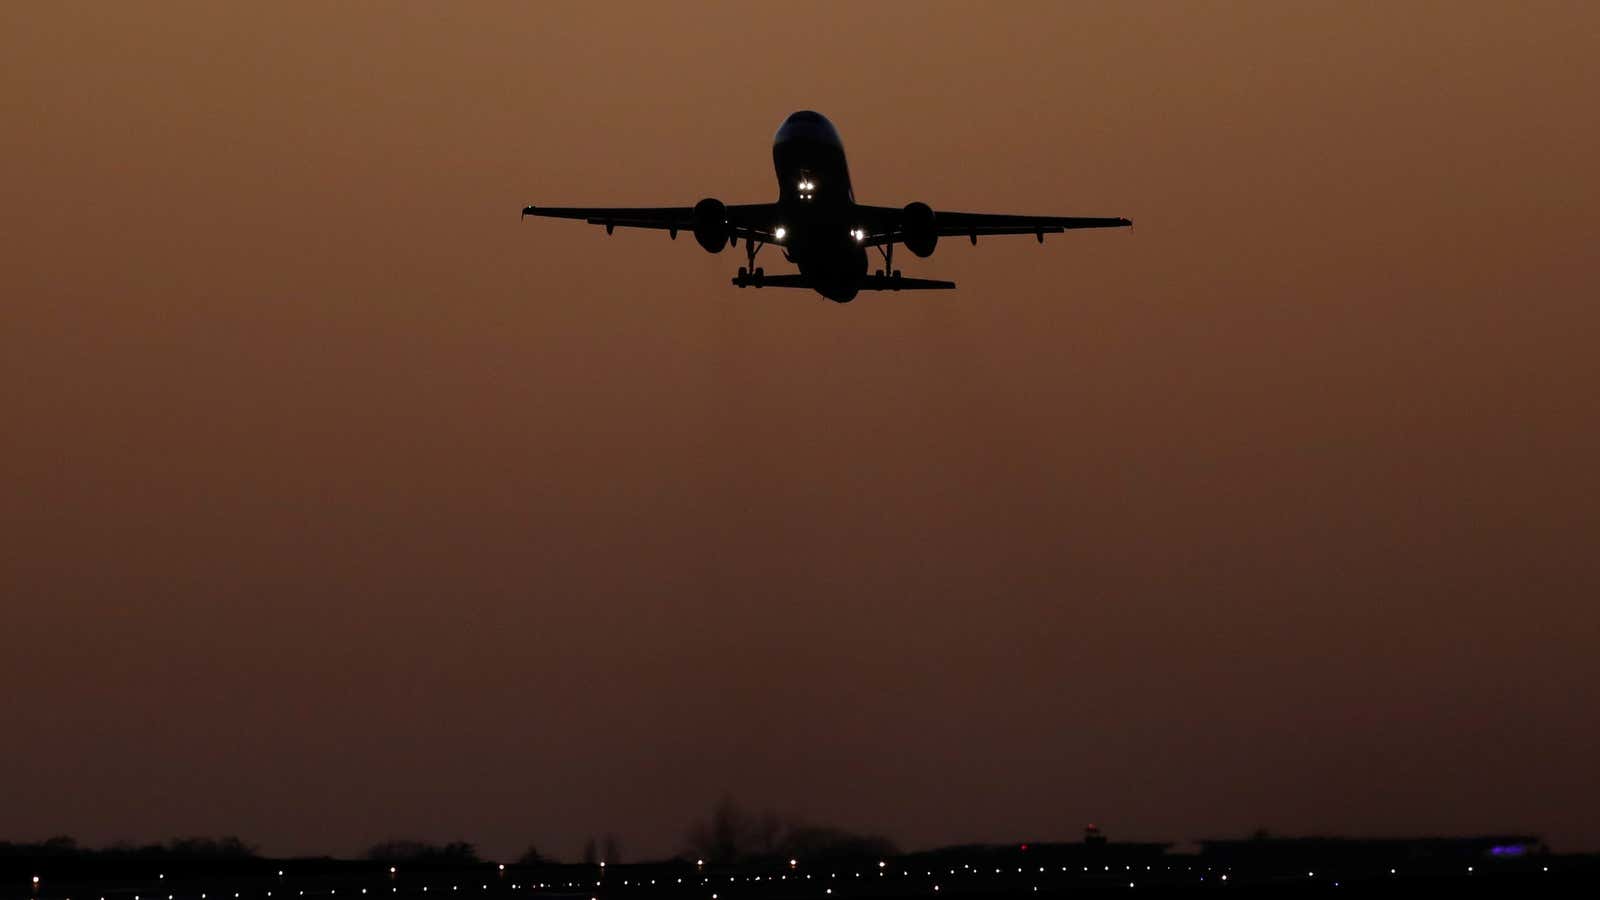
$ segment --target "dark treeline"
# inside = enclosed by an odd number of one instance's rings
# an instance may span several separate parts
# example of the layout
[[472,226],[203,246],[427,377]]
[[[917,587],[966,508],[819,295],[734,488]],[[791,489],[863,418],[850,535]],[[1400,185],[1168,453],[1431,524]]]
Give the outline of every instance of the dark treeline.
[[235,836],[175,838],[164,843],[137,844],[129,842],[119,842],[99,848],[82,847],[74,837],[56,836],[44,841],[35,843],[0,842],[0,857],[55,858],[88,858],[186,861],[259,859],[258,849]]
[[802,858],[812,861],[859,858],[880,858],[899,855],[899,851],[893,842],[882,836],[857,834],[837,827],[813,824],[771,811],[757,813],[742,808],[730,797],[725,797],[717,805],[708,819],[696,823],[689,829],[687,855],[699,860],[720,865]]
[[[723,797],[705,819],[693,823],[687,831],[684,848],[675,858],[719,865],[757,863],[803,857],[810,861],[893,856],[900,852],[893,842],[882,836],[857,834],[838,827],[812,824],[774,811],[754,811],[741,807],[732,797]],[[469,864],[481,861],[473,844],[464,842],[437,844],[411,839],[391,839],[372,846],[364,856],[371,861],[394,864]],[[627,863],[620,838],[614,833],[587,838],[576,861],[586,865]],[[532,844],[516,861],[520,866],[559,865],[566,861],[543,853]]]
[[474,844],[466,842],[455,842],[439,845],[416,840],[392,839],[374,845],[366,852],[366,859],[391,864],[405,863],[409,865],[428,864],[461,865],[481,862]]
[[260,856],[255,846],[233,836],[176,838],[163,843],[120,842],[96,848],[86,847],[70,836],[57,836],[41,842],[0,842],[0,879],[10,882],[37,876],[54,877],[63,876],[91,879],[114,879],[132,877],[192,877],[266,869],[271,863]]
[[[806,822],[795,816],[743,808],[731,797],[723,797],[705,818],[695,822],[686,831],[684,847],[673,859],[719,865],[760,863],[799,857],[811,861],[880,858],[900,853],[893,842],[882,836],[855,833],[842,828]],[[0,842],[0,858],[12,861],[33,860],[110,865],[136,862],[190,864],[181,868],[210,868],[213,864],[251,862],[265,865],[271,861],[260,856],[257,847],[235,836],[174,838],[164,843],[138,844],[124,841],[97,848],[86,847],[70,836],[57,836],[41,842],[23,843]],[[390,838],[370,846],[360,858],[385,865],[437,868],[483,864],[475,844],[464,841],[437,843],[411,838]],[[626,864],[621,839],[613,833],[586,839],[578,859],[566,860],[551,856],[532,845],[515,861],[520,866],[561,865],[568,862],[592,865],[603,862],[611,865]],[[329,857],[321,857],[328,864],[339,862]]]

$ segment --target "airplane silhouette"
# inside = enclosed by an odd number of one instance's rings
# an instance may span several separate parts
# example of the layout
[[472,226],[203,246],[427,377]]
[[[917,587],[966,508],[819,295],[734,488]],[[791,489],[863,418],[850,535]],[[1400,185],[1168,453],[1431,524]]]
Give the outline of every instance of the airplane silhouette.
[[[1041,244],[1045,234],[1074,229],[1132,226],[1127,218],[1047,217],[936,211],[922,201],[899,208],[856,204],[841,140],[831,121],[817,112],[798,111],[786,118],[775,135],[773,156],[780,191],[777,203],[729,205],[709,196],[691,207],[649,207],[611,208],[526,206],[523,215],[576,219],[603,226],[610,235],[616,227],[666,230],[674,240],[679,231],[691,231],[702,248],[716,254],[744,239],[749,266],[740,267],[732,282],[735,286],[808,288],[838,303],[850,302],[860,291],[952,289],[954,282],[904,277],[893,266],[893,246],[899,242],[920,258],[931,256],[941,236],[967,236],[975,245],[979,236],[1033,234]],[[787,259],[799,267],[799,274],[767,275],[755,265],[756,254],[768,243],[779,247]],[[885,265],[868,276],[867,247],[877,248]]]

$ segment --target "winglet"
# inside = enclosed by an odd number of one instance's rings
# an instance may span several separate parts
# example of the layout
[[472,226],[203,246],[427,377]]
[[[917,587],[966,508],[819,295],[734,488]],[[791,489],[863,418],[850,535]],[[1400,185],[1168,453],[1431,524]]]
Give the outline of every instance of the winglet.
[[521,215],[519,216],[519,220],[526,217],[527,215],[536,211],[537,207],[533,205],[529,205],[521,210]]

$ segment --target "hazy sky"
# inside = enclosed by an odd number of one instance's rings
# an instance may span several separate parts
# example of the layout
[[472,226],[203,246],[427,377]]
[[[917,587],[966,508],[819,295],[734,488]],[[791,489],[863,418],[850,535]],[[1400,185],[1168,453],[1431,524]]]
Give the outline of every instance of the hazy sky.
[[[487,853],[576,852],[587,834],[616,831],[633,857],[671,852],[719,795],[895,837],[903,844],[1074,837],[1092,819],[1116,838],[1186,839],[1251,831],[1398,833],[1533,829],[1564,849],[1600,849],[1600,473],[1600,117],[1600,4],[1474,3],[613,5],[108,3],[0,5],[0,698],[0,840],[70,832],[89,842],[235,831],[273,853],[354,852],[386,836],[476,840]],[[955,293],[871,295],[841,307],[806,292],[733,290],[740,253],[706,254],[691,240],[516,217],[523,203],[639,205],[772,200],[771,133],[796,108],[820,109],[841,129],[861,201],[995,212],[1131,216],[1134,230],[946,243],[905,273],[957,280]]]

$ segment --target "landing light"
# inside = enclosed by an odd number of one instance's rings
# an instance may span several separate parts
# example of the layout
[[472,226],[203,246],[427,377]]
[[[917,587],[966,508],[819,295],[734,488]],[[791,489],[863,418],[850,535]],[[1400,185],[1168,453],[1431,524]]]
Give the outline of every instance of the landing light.
[[774,232],[774,237],[779,240],[784,239],[787,233],[786,229],[782,226],[777,226]]

